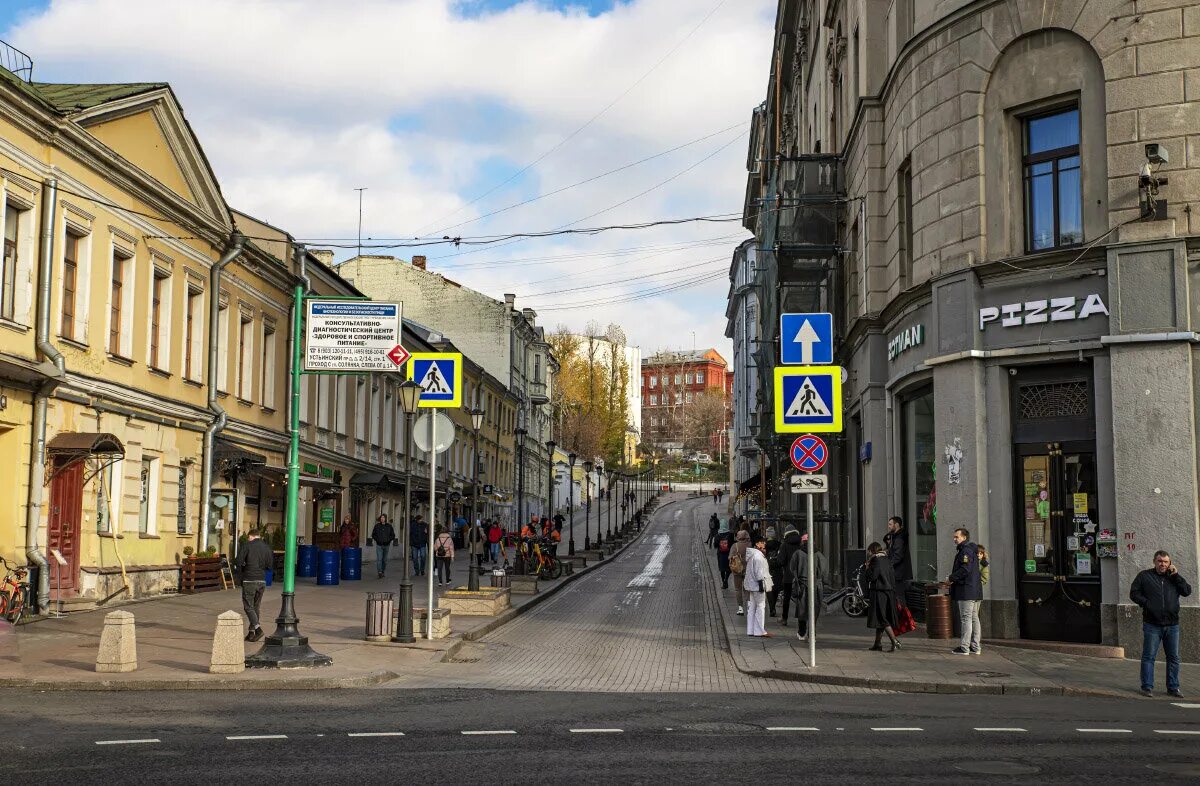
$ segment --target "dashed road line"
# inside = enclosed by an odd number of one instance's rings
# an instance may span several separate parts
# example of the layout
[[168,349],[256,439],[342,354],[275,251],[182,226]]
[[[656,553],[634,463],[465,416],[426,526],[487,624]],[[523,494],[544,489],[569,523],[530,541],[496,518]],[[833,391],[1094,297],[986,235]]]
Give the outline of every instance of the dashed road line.
[[366,732],[348,733],[347,736],[352,738],[367,737],[401,737],[406,735],[402,732],[394,731],[392,732]]
[[614,728],[572,728],[568,730],[572,733],[581,734],[592,734],[615,733],[623,733],[624,729]]
[[877,732],[922,732],[925,730],[920,727],[871,727],[871,730]]
[[1095,733],[1106,734],[1104,733],[1114,734],[1133,733],[1133,731],[1129,729],[1109,728],[1077,728],[1076,731],[1082,733]]
[[1194,703],[1172,702],[1173,706],[1186,709],[1200,709],[1200,703]]
[[814,732],[819,731],[819,728],[815,727],[766,727],[766,731],[785,732]]
[[122,745],[145,744],[149,744],[160,743],[160,739],[156,738],[147,738],[145,739],[106,740],[99,740],[95,741],[95,745]]
[[270,734],[266,735],[234,735],[226,736],[225,740],[232,741],[268,740],[283,739],[288,739],[287,735],[281,734]]
[[1009,732],[1017,733],[1026,732],[1026,729],[1018,727],[978,727],[973,730],[980,732],[994,732],[998,733]]
[[1161,729],[1156,729],[1153,731],[1157,734],[1174,735],[1200,735],[1200,730],[1183,730]]
[[499,735],[514,735],[518,732],[514,730],[464,730],[459,733],[468,736]]

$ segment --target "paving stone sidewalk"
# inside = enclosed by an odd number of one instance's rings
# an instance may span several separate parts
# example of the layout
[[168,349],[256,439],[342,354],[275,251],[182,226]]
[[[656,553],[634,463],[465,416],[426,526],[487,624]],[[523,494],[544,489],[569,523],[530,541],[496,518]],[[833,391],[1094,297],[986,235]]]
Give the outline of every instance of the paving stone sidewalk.
[[[875,637],[864,619],[852,619],[837,610],[822,615],[818,626],[816,668],[808,668],[809,645],[796,639],[796,621],[792,619],[785,628],[778,618],[768,618],[767,629],[773,638],[748,637],[744,617],[736,615],[737,607],[732,584],[729,590],[721,590],[714,551],[706,550],[707,585],[722,608],[725,627],[734,662],[745,673],[765,677],[913,692],[1036,695],[1066,695],[1140,698],[1139,660],[1082,656],[996,645],[985,640],[981,656],[964,656],[951,653],[958,640],[931,640],[926,637],[924,625],[901,638],[902,649],[893,653],[868,651]],[[1200,690],[1200,665],[1184,663],[1180,682],[1186,696]],[[1165,697],[1165,664],[1162,654],[1156,666],[1156,701]],[[702,522],[697,523],[697,536],[703,541]]]

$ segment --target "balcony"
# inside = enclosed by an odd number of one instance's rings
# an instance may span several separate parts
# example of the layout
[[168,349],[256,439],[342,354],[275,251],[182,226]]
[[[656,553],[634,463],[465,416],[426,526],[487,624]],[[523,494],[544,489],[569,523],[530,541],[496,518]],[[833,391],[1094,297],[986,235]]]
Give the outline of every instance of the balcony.
[[550,400],[547,391],[547,386],[544,380],[532,380],[528,382],[526,387],[530,402],[535,405],[547,404]]
[[778,224],[776,234],[776,250],[784,257],[796,260],[825,259],[838,251],[838,213],[845,198],[841,157],[830,155],[806,155],[779,161],[778,184]]

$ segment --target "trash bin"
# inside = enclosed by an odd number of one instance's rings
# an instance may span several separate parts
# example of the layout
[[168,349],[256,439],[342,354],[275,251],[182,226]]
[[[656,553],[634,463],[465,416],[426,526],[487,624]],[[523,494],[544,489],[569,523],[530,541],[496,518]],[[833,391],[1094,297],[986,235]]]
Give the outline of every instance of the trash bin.
[[509,575],[505,570],[497,568],[492,570],[490,574],[490,587],[510,587],[510,582]]
[[317,583],[320,586],[338,585],[339,581],[339,552],[332,550],[323,550],[319,552],[318,560]]
[[362,553],[362,549],[358,547],[347,547],[342,549],[341,554],[341,579],[351,581],[361,580]]
[[938,584],[927,584],[926,588],[927,592],[925,608],[925,622],[927,630],[927,637],[931,639],[951,639],[953,635],[953,628],[951,610],[951,601],[949,595],[940,593]]
[[274,571],[268,568],[265,572],[265,586],[272,586],[273,580]]
[[316,545],[310,544],[298,546],[297,569],[296,575],[299,577],[315,577],[317,574],[317,563],[318,549]]
[[365,627],[365,638],[370,641],[389,641],[394,633],[392,627],[393,621],[394,593],[388,592],[369,592],[367,596]]

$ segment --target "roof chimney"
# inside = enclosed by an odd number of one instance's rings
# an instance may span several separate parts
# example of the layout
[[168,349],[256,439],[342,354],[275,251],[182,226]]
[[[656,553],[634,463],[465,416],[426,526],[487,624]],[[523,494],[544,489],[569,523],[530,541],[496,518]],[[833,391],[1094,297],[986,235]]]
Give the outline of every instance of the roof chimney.
[[324,265],[328,267],[333,267],[334,251],[327,249],[312,249],[309,253]]
[[511,293],[505,293],[504,298],[505,302],[508,307],[513,308],[515,304],[516,295]]
[[427,257],[423,255],[414,255],[412,258],[412,266],[423,271],[427,269]]

